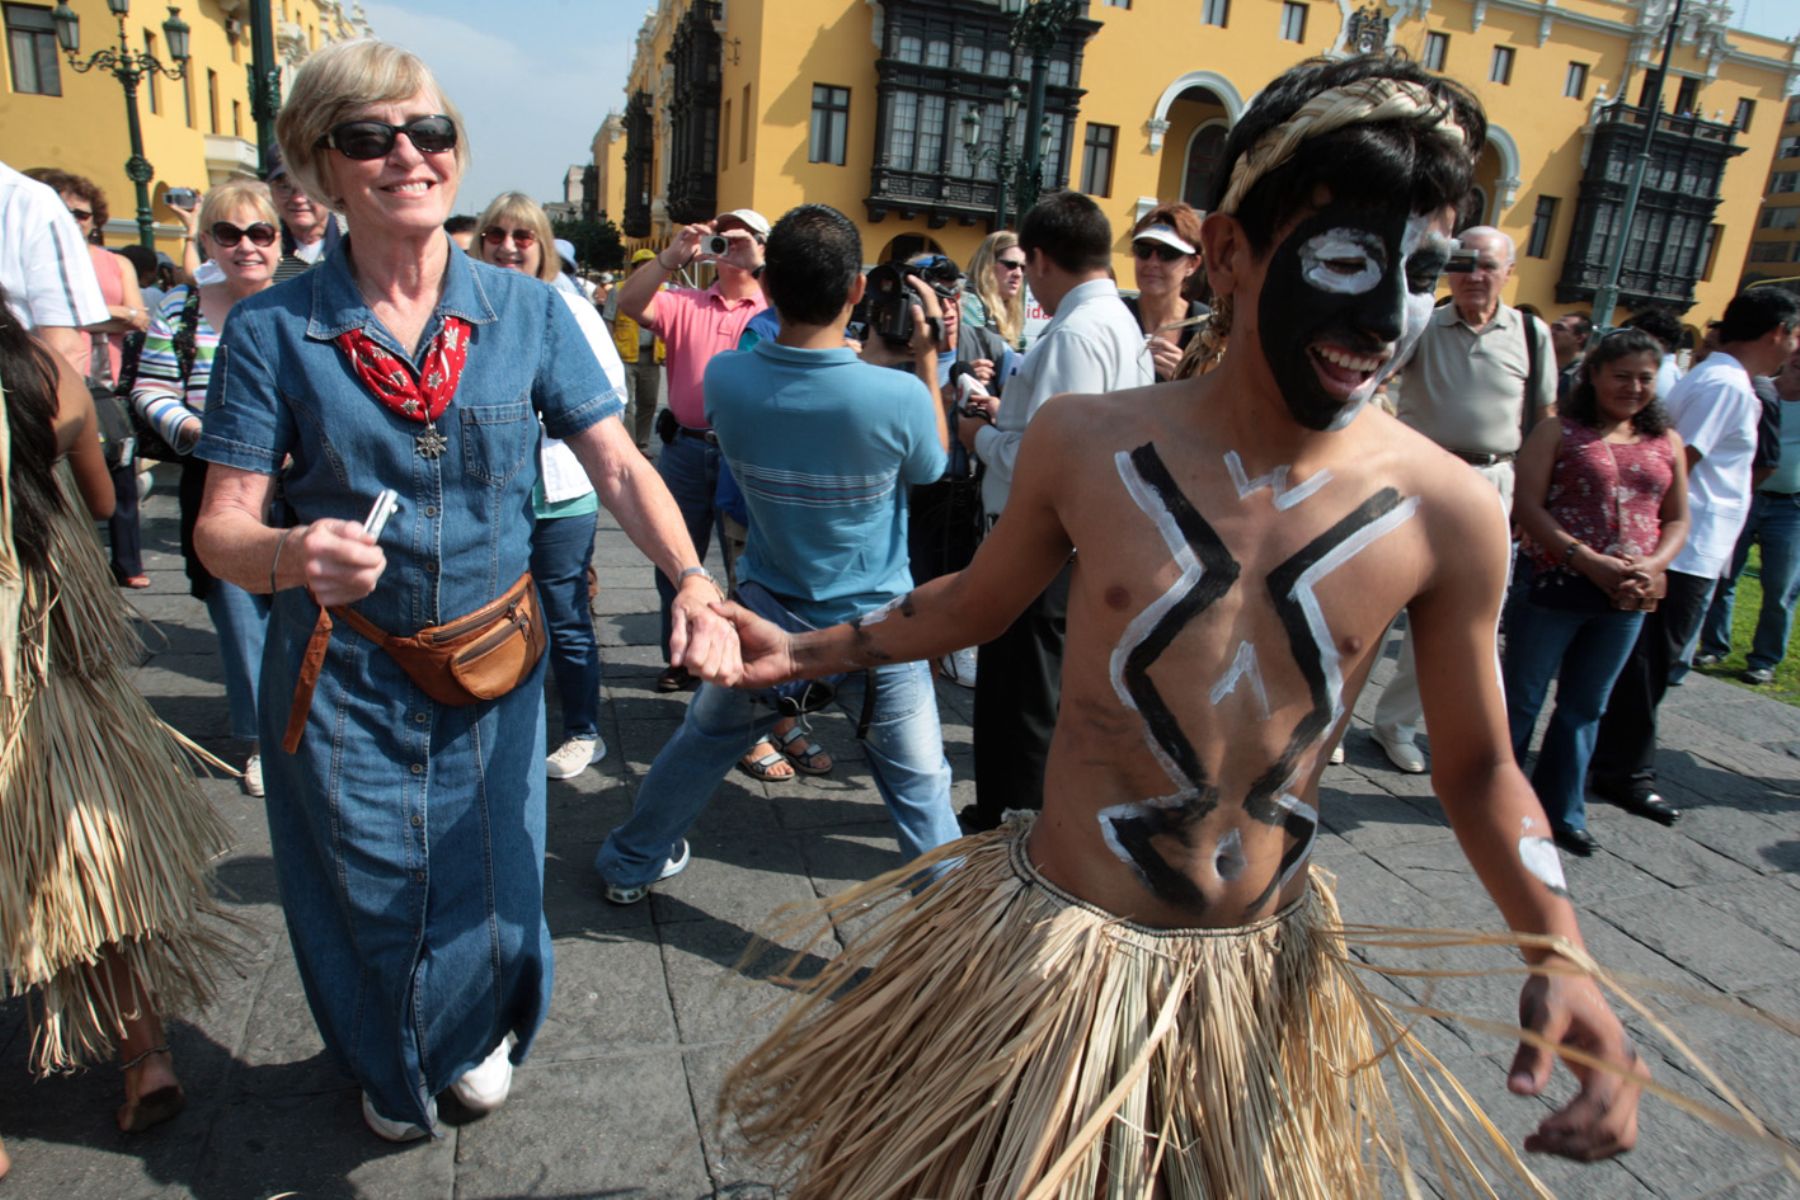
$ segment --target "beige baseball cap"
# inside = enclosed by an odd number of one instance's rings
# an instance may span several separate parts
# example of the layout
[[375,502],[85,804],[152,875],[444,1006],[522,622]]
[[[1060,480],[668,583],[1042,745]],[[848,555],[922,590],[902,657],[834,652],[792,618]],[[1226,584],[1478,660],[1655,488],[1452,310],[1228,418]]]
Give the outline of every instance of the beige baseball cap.
[[751,209],[743,208],[722,213],[715,219],[715,225],[728,219],[735,220],[760,238],[766,238],[770,232],[771,226],[767,219],[761,214]]

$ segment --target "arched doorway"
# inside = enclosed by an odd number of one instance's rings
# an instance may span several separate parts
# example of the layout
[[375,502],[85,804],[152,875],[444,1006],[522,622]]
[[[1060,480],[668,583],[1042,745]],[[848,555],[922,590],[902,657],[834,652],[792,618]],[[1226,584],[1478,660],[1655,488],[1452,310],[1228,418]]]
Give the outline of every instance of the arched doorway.
[[1172,82],[1159,99],[1148,123],[1150,152],[1161,154],[1155,200],[1182,200],[1204,210],[1211,195],[1226,136],[1244,109],[1243,99],[1230,80],[1212,71],[1191,71]]
[[915,233],[903,233],[895,236],[883,247],[876,259],[876,263],[903,262],[917,255],[927,253],[943,253],[942,247],[933,239],[926,235]]
[[1217,183],[1217,178],[1229,130],[1223,119],[1214,119],[1198,126],[1188,141],[1182,175],[1182,182],[1178,198],[1195,208],[1204,211],[1209,208]]

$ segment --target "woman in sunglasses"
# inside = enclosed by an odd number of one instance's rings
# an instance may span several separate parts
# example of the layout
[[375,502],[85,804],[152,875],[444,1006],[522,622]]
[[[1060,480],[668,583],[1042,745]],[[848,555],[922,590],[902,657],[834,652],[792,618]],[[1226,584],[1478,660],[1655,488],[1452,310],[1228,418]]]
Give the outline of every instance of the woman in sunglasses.
[[[589,608],[589,579],[599,506],[595,490],[572,451],[558,439],[544,435],[539,448],[540,477],[532,492],[533,531],[531,570],[545,608],[550,664],[560,699],[564,737],[546,761],[549,778],[572,779],[605,756],[606,747],[599,730],[600,653]],[[561,272],[550,223],[541,205],[521,192],[504,192],[477,219],[475,249],[483,262],[527,275],[554,286]],[[593,304],[573,292],[558,290],[583,332],[610,385],[625,391],[624,369],[610,332]]]
[[1135,224],[1132,237],[1135,278],[1139,295],[1124,299],[1145,333],[1159,382],[1171,379],[1184,349],[1199,327],[1191,321],[1209,312],[1206,305],[1193,298],[1201,286],[1197,280],[1201,218],[1196,211],[1185,203],[1164,203],[1154,208]]
[[197,456],[211,462],[195,543],[213,573],[273,599],[259,695],[268,825],[292,947],[322,1039],[360,1084],[365,1124],[395,1142],[437,1135],[437,1094],[447,1090],[474,1113],[498,1107],[548,1011],[552,944],[543,914],[546,785],[542,610],[530,572],[540,429],[564,439],[627,534],[675,585],[670,655],[708,677],[740,671],[735,634],[709,607],[722,596],[698,561],[669,491],[615,419],[623,404],[565,303],[543,283],[458,252],[443,229],[469,158],[461,118],[423,61],[396,46],[362,38],[321,47],[298,71],[276,124],[284,159],[296,184],[347,221],[350,234],[316,268],[240,304],[226,329]]
[[1017,233],[1002,229],[984,239],[970,261],[968,280],[961,299],[961,321],[966,327],[993,329],[1013,350],[1021,349],[1024,320],[1024,251],[1019,247]]
[[[223,274],[217,283],[176,287],[164,297],[145,339],[130,400],[141,416],[175,453],[188,456],[198,442],[221,332],[235,303],[270,287],[280,254],[277,214],[266,184],[242,179],[226,182],[208,193],[197,211],[200,249]],[[181,543],[191,594],[205,602],[218,636],[232,738],[248,747],[240,786],[252,797],[264,795],[255,700],[269,610],[268,599],[211,575],[194,551],[193,534],[208,471],[208,463],[184,456],[179,491]]]

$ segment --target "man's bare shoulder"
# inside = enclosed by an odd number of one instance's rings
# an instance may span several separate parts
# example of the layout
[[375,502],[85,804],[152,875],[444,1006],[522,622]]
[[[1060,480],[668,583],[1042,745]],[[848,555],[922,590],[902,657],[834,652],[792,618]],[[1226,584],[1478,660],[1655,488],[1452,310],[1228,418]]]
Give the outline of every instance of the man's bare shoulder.
[[1194,380],[1158,384],[1101,394],[1064,393],[1052,397],[1038,411],[1028,428],[1042,442],[1089,454],[1100,442],[1109,445],[1127,443],[1136,445],[1166,429],[1171,417],[1193,400]]

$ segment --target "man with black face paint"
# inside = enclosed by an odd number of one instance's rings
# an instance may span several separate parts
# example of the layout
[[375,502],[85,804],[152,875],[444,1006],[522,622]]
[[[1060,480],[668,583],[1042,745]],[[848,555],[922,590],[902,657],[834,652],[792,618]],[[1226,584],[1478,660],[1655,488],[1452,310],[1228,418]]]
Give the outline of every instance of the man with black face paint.
[[[1398,418],[1468,464],[1498,491],[1504,510],[1511,512],[1514,460],[1520,445],[1527,404],[1534,420],[1551,412],[1557,394],[1554,349],[1542,322],[1501,302],[1500,293],[1514,266],[1514,245],[1509,235],[1489,226],[1464,229],[1458,241],[1475,255],[1473,269],[1448,275],[1452,302],[1435,310],[1401,378]],[[1406,633],[1394,673],[1376,706],[1372,736],[1396,768],[1407,773],[1424,773],[1427,764],[1414,738],[1423,718],[1413,635]]]
[[[1024,433],[1004,514],[969,566],[844,626],[793,636],[725,604],[741,635],[746,685],[928,657],[999,633],[1070,561],[1066,656],[1041,810],[910,864],[945,871],[930,887],[901,871],[828,901],[818,920],[898,902],[807,985],[794,1013],[728,1077],[722,1096],[755,1147],[784,1152],[800,1197],[862,1195],[1372,1196],[1398,1191],[1389,1155],[1405,1143],[1373,1061],[1389,1050],[1429,1077],[1411,1034],[1353,968],[1327,875],[1308,869],[1319,822],[1319,777],[1398,610],[1415,622],[1427,710],[1441,737],[1434,782],[1461,845],[1531,965],[1518,1010],[1528,1029],[1505,1082],[1517,1094],[1540,1094],[1562,1044],[1583,1049],[1579,1094],[1525,1140],[1526,1149],[1589,1160],[1628,1150],[1636,1138],[1637,1058],[1591,976],[1543,809],[1511,759],[1493,637],[1509,558],[1508,526],[1491,489],[1457,460],[1366,402],[1427,323],[1456,205],[1467,193],[1486,124],[1472,95],[1408,63],[1383,56],[1303,64],[1272,83],[1232,131],[1202,239],[1214,304],[1199,352],[1217,366],[1194,379],[1047,404]],[[1508,1158],[1491,1146],[1410,1166],[1454,1175],[1445,1193],[1536,1191],[1517,1177],[1472,1181]],[[1442,1079],[1403,1091],[1435,1138],[1445,1119],[1422,1096],[1453,1094]],[[1491,1127],[1462,1124],[1460,1137],[1500,1138]]]

